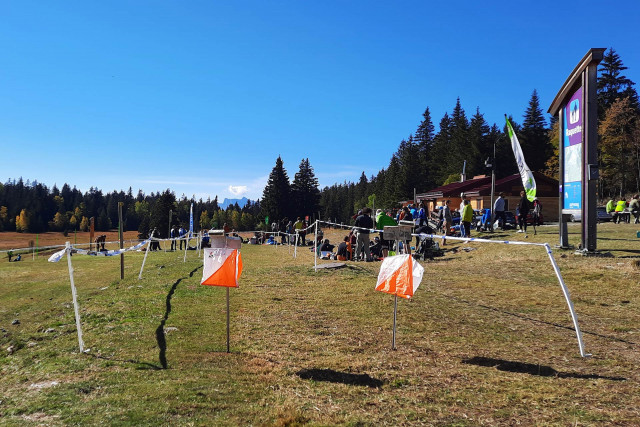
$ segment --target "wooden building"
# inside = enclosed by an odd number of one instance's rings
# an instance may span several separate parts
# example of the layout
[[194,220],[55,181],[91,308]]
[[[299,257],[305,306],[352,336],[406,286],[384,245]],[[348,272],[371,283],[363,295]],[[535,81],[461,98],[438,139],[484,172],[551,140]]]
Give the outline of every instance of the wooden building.
[[[469,180],[448,184],[434,189],[416,196],[417,200],[425,204],[425,208],[432,212],[436,206],[441,206],[446,200],[450,200],[450,207],[454,210],[459,208],[462,192],[468,198],[473,209],[491,208],[491,177],[482,175]],[[536,183],[537,190],[536,194],[543,207],[543,214],[545,222],[552,221],[558,221],[559,185],[558,181],[537,172],[533,172]],[[519,174],[514,174],[495,181],[494,201],[501,192],[505,194],[505,210],[514,212],[520,198],[520,193],[524,188]]]

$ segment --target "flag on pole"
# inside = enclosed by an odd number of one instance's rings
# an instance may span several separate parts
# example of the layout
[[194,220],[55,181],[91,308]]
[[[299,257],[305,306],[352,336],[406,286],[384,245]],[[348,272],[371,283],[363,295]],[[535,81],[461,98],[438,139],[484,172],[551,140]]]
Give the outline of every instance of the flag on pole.
[[190,223],[189,236],[192,237],[193,235],[194,228],[193,217],[193,203],[191,203],[190,210]]
[[203,275],[201,285],[232,287],[238,287],[238,280],[241,275],[243,267],[240,250],[231,248],[204,248],[204,264]]
[[517,164],[527,198],[529,201],[533,201],[536,196],[536,183],[532,172],[526,164],[522,150],[513,128],[505,114],[506,123],[512,148]]
[[424,269],[419,263],[415,262],[410,254],[401,255],[386,257],[381,265],[376,287],[376,290],[399,296],[407,299],[412,297],[417,289],[423,277]]

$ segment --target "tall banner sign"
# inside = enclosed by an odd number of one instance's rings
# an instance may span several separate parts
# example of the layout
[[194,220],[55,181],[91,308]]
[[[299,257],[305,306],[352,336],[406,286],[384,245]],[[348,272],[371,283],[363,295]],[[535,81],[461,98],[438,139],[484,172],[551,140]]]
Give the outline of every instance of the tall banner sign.
[[597,215],[596,208],[598,200],[597,183],[599,178],[597,148],[598,137],[597,130],[597,68],[604,55],[605,48],[591,48],[573,70],[557,94],[548,111],[550,114],[558,117],[559,131],[559,227],[560,247],[567,249],[571,247],[568,240],[568,221],[580,221],[581,233],[581,243],[578,249],[578,253],[587,255],[596,253],[597,239]]
[[574,92],[569,100],[564,106],[562,110],[563,118],[563,145],[562,143],[563,150],[564,182],[562,199],[563,207],[563,213],[578,213],[582,210],[583,144],[583,88],[581,87]]

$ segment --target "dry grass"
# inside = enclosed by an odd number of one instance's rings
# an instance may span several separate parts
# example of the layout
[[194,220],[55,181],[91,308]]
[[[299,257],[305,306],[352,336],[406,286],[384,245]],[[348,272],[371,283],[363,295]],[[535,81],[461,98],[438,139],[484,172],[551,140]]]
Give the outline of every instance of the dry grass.
[[[10,424],[93,424],[298,425],[307,423],[317,425],[493,425],[534,424],[549,425],[638,424],[640,420],[639,328],[640,321],[639,272],[635,264],[639,245],[632,225],[601,224],[599,248],[614,254],[614,258],[587,258],[559,251],[554,252],[575,304],[590,359],[581,359],[566,305],[545,253],[541,248],[478,244],[448,245],[446,256],[424,263],[426,276],[414,299],[398,301],[398,351],[390,350],[393,297],[374,291],[377,263],[349,263],[348,268],[314,272],[312,252],[302,248],[294,260],[288,247],[243,246],[244,271],[240,289],[231,289],[231,354],[225,354],[224,289],[199,286],[201,261],[191,251],[184,265],[181,253],[150,253],[143,281],[136,280],[142,254],[127,255],[126,279],[119,281],[117,260],[73,257],[89,355],[78,355],[66,264],[47,264],[40,260],[0,265],[0,355],[0,422]],[[161,369],[157,330],[164,317],[167,369]],[[556,241],[555,229],[542,227],[532,241]],[[325,236],[338,242],[344,232],[325,229]],[[39,389],[28,386],[55,380],[59,385]],[[521,234],[495,235],[499,238],[525,239]],[[572,227],[571,242],[577,244],[577,228]],[[5,350],[10,344],[16,349],[11,355]],[[21,325],[10,325],[18,317]]]

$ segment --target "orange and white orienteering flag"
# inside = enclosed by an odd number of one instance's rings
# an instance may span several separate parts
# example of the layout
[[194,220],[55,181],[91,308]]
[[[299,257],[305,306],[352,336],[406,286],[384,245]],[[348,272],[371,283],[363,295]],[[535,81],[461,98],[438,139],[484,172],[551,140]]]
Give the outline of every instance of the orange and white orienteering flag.
[[377,281],[376,290],[396,295],[403,298],[411,298],[418,287],[423,277],[424,269],[420,264],[414,261],[411,255],[404,254],[385,258],[381,266]]
[[238,287],[238,280],[242,272],[242,261],[239,249],[225,248],[204,248],[204,262],[203,277],[201,283],[202,285],[232,287]]

